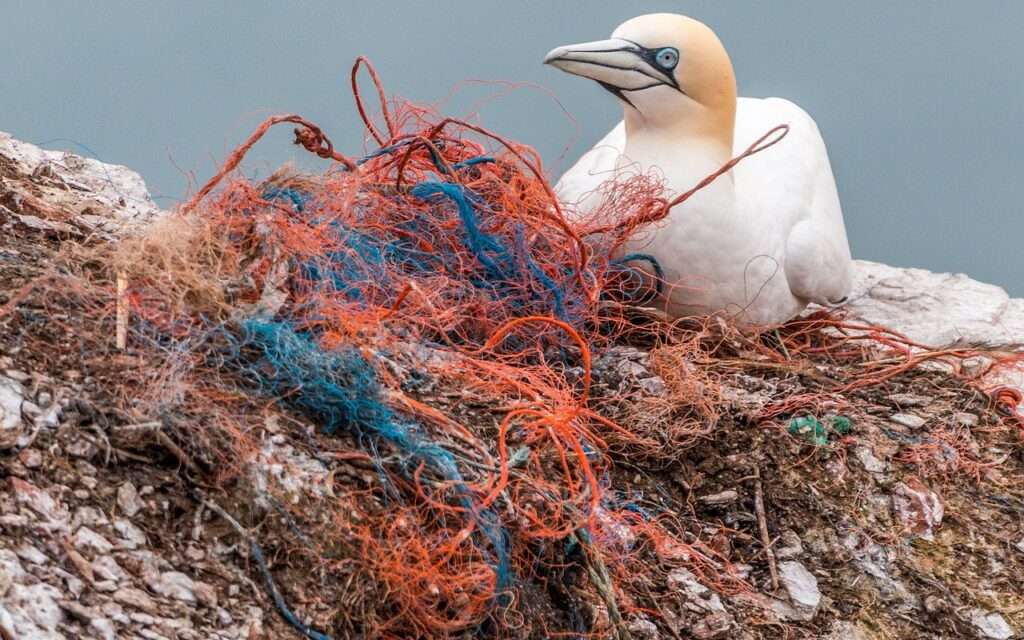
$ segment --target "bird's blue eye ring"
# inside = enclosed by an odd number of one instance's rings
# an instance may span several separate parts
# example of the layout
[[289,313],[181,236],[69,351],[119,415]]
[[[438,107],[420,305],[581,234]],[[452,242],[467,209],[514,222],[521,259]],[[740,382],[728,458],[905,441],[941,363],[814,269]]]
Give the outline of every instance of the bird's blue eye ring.
[[670,47],[666,47],[657,51],[655,55],[655,60],[660,67],[666,70],[673,70],[677,65],[679,61],[679,53],[677,49]]

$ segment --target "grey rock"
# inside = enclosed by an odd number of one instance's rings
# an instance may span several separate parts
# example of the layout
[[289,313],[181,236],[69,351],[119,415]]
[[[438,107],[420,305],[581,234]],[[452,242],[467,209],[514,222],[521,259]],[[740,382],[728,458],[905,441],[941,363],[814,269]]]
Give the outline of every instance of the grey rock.
[[653,376],[651,377],[642,379],[638,381],[639,388],[646,394],[652,396],[660,396],[664,394],[667,388],[662,378],[658,376]]
[[6,549],[0,549],[0,597],[4,596],[16,582],[21,580],[26,574],[17,555]]
[[866,446],[856,446],[853,453],[865,470],[870,473],[875,474],[885,474],[889,469],[889,465],[884,461],[876,457],[870,447]]
[[979,423],[979,417],[977,414],[965,412],[958,412],[953,415],[953,419],[955,423],[962,426],[971,427],[977,426]]
[[926,420],[914,414],[902,413],[897,413],[890,416],[890,420],[895,423],[912,429],[918,429],[922,427],[926,424]]
[[819,590],[816,577],[812,574],[799,561],[785,561],[778,564],[779,577],[791,600],[794,605],[810,612],[815,612],[821,600],[821,594]]
[[22,400],[21,407],[22,418],[32,420],[42,415],[43,411],[37,404],[28,400]]
[[31,564],[40,565],[46,564],[49,560],[47,556],[41,552],[38,548],[26,542],[21,545],[15,550],[15,554],[22,560]]
[[216,610],[216,614],[218,622],[221,626],[228,626],[232,624],[234,620],[230,613],[226,609],[218,607]]
[[42,454],[36,449],[30,448],[22,450],[18,457],[19,461],[28,469],[38,469],[42,467],[43,461]]
[[148,585],[153,592],[168,598],[174,599],[191,604],[197,603],[195,591],[195,586],[193,580],[185,574],[180,572],[171,571],[160,574],[157,580],[151,581]]
[[81,526],[94,527],[99,527],[108,525],[109,521],[105,515],[96,508],[92,506],[82,506],[75,510],[71,520],[71,525],[73,529]]
[[962,274],[934,273],[919,269],[904,269],[866,261],[854,261],[854,284],[849,303],[845,307],[851,316],[898,331],[916,342],[934,347],[942,347],[957,343],[987,344],[1004,346],[1021,344],[1024,333],[1024,300],[1012,299],[1000,287],[975,281]]
[[62,608],[74,618],[75,618],[82,622],[89,623],[96,615],[91,609],[76,601],[63,601],[59,603]]
[[906,393],[898,393],[888,396],[888,399],[900,407],[906,408],[913,407],[921,407],[926,406],[932,402],[932,399],[927,397]]
[[834,622],[828,634],[823,640],[869,640],[869,637],[862,628],[853,622],[839,620]]
[[34,418],[34,424],[38,427],[52,429],[60,425],[63,410],[61,406],[57,404],[53,404],[42,411],[42,413]]
[[193,591],[197,600],[202,604],[210,608],[216,608],[218,604],[218,598],[216,588],[209,584],[198,581],[194,583]]
[[6,377],[18,383],[26,383],[31,379],[31,375],[21,370],[8,368],[3,373]]
[[119,547],[125,549],[133,550],[145,545],[147,541],[145,534],[139,528],[129,521],[124,519],[118,519],[113,522],[113,527],[121,539]]
[[270,497],[271,493],[279,498],[281,493],[293,503],[297,503],[305,496],[320,498],[326,497],[325,488],[329,471],[323,463],[287,443],[287,438],[274,436],[266,440],[252,466],[252,477],[258,496],[257,503],[264,508],[270,508]]
[[15,639],[18,637],[18,630],[12,614],[0,603],[0,637]]
[[687,596],[687,605],[698,610],[717,612],[726,611],[718,595],[699,582],[694,574],[687,570],[681,568],[673,570],[668,574],[667,581],[669,588],[676,590]]
[[139,624],[149,626],[154,625],[158,622],[155,616],[144,613],[136,612],[129,613],[130,620]]
[[98,453],[98,449],[94,443],[83,437],[79,437],[65,446],[65,450],[67,454],[73,457],[80,458],[88,460],[94,458]]
[[15,494],[15,498],[18,503],[27,507],[44,518],[51,523],[66,525],[69,515],[66,509],[46,491],[26,481],[16,478],[11,478],[10,481]]
[[104,616],[105,616],[120,624],[125,625],[130,623],[130,619],[120,604],[112,601],[106,601],[101,605],[100,609]]
[[863,572],[871,577],[878,588],[884,602],[897,610],[908,611],[916,609],[919,605],[918,599],[905,584],[895,578],[893,574],[899,571],[896,566],[897,550],[879,545],[868,538],[855,533],[850,533],[842,539],[842,544],[850,553],[856,566]]
[[91,566],[95,576],[102,580],[107,580],[116,582],[128,579],[128,575],[112,556],[102,555],[97,557],[92,561]]
[[92,586],[96,591],[104,593],[112,593],[118,589],[118,582],[111,580],[101,580],[93,583]]
[[89,623],[89,627],[92,632],[95,633],[100,640],[117,640],[117,633],[114,623],[110,619],[101,617],[93,618]]
[[66,591],[72,595],[76,599],[80,597],[85,588],[84,582],[77,576],[61,569],[54,570],[54,574],[64,581]]
[[24,389],[18,381],[6,376],[0,376],[0,449],[7,449],[15,446],[22,434],[23,427],[22,414],[22,405],[24,397]]
[[781,534],[781,545],[775,552],[776,559],[781,560],[788,560],[795,559],[803,554],[803,548],[800,537],[795,531],[788,529]]
[[735,621],[727,612],[715,612],[704,617],[691,627],[690,631],[697,640],[718,640],[728,637]]
[[737,491],[730,489],[714,494],[704,496],[700,498],[701,502],[710,505],[721,505],[733,503],[739,499],[739,495]]
[[1001,614],[993,612],[988,612],[980,609],[976,609],[971,612],[971,622],[974,626],[980,638],[996,640],[1007,640],[1013,636],[1014,632],[1005,619]]
[[122,483],[118,488],[117,493],[117,503],[122,513],[126,516],[131,517],[137,514],[144,506],[134,485],[130,481]]
[[896,485],[892,498],[893,510],[904,526],[906,532],[917,535],[926,540],[933,540],[934,532],[941,524],[944,514],[944,507],[941,499],[938,494],[924,486],[917,478],[912,477]]
[[27,516],[19,514],[5,514],[0,517],[0,526],[11,529],[22,528],[27,527],[29,523],[29,519]]
[[55,206],[70,212],[79,212],[75,217],[78,226],[90,228],[98,232],[115,232],[145,223],[162,214],[151,198],[141,176],[123,166],[110,164],[62,151],[45,150],[29,143],[18,140],[6,133],[0,132],[0,154],[14,162],[18,170],[29,175],[45,171],[52,179],[54,186],[38,180],[34,185],[42,199]]
[[91,551],[100,554],[108,554],[114,549],[113,545],[104,537],[100,534],[87,527],[83,526],[76,531],[73,539],[73,543],[77,549]]
[[736,573],[736,577],[742,580],[748,580],[753,569],[753,566],[748,564],[742,563],[736,563],[733,567]]
[[159,610],[156,602],[144,592],[135,588],[128,587],[119,589],[112,596],[114,601],[127,607],[153,615],[157,614]]
[[[47,583],[38,583],[31,585],[14,584],[5,597],[5,605],[15,619],[15,625],[21,632],[22,626],[19,622],[19,617],[37,627],[42,633],[41,637],[57,637],[56,630],[64,618],[64,613],[59,605],[62,595],[57,589]],[[26,635],[17,637],[36,638],[37,635]]]
[[648,618],[642,615],[638,615],[630,618],[627,622],[627,629],[633,637],[639,640],[660,640],[661,636],[656,625]]

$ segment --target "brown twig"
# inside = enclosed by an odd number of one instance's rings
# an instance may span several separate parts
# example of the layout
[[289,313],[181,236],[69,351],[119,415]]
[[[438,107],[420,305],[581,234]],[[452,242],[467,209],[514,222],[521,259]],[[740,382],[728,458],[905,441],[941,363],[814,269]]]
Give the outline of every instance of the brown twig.
[[772,542],[769,535],[765,511],[762,480],[761,471],[759,465],[755,465],[753,477],[755,484],[755,510],[760,532],[761,540],[768,563],[773,593],[779,589],[779,580],[774,551],[772,549]]
[[114,427],[115,436],[124,436],[130,432],[139,432],[153,437],[157,443],[169,452],[183,465],[191,472],[196,473],[200,471],[198,467],[188,454],[163,431],[164,424],[158,420],[136,424]]

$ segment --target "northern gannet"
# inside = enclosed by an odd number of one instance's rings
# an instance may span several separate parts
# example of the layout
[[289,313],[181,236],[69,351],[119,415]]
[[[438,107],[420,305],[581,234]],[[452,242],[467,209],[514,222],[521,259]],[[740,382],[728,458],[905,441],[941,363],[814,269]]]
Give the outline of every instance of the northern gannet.
[[851,257],[835,182],[823,139],[813,119],[797,105],[780,98],[738,98],[731,60],[715,33],[703,23],[677,14],[653,14],[637,17],[620,25],[608,40],[558,47],[547,55],[544,62],[567,72],[595,80],[622,102],[625,119],[563,175],[555,189],[561,201],[582,216],[600,202],[599,185],[622,172],[655,171],[663,176],[666,188],[677,194],[687,191],[778,124],[789,124],[790,132],[779,144],[746,160],[670,212],[667,219],[631,239],[624,249],[655,256],[664,272],[667,310],[672,317],[724,313],[743,325],[771,326],[794,318],[812,302],[827,306],[843,302],[851,288]]

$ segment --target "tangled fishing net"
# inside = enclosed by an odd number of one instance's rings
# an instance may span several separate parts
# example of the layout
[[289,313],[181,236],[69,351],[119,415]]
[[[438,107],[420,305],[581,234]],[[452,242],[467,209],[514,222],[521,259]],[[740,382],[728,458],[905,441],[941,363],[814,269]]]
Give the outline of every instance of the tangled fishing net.
[[[635,256],[651,273],[637,273],[615,258],[628,233],[668,209],[657,181],[642,177],[625,186],[593,217],[591,230],[568,222],[544,175],[537,153],[466,121],[433,118],[428,111],[406,104],[389,105],[377,81],[384,127],[376,127],[359,97],[358,60],[351,75],[357,106],[377,150],[355,161],[339,153],[318,127],[296,116],[270,117],[226,162],[222,170],[173,216],[117,248],[112,265],[128,284],[123,298],[132,318],[132,340],[164,350],[169,359],[149,401],[160,412],[183,404],[208,413],[209,432],[192,434],[204,451],[221,452],[214,466],[227,482],[258,447],[238,417],[250,403],[271,402],[314,421],[322,435],[343,434],[384,480],[377,490],[341,497],[328,535],[311,536],[349,549],[384,592],[389,619],[370,622],[375,633],[434,637],[485,624],[509,625],[523,584],[564,563],[569,547],[585,560],[614,624],[622,624],[613,594],[615,574],[627,571],[626,553],[610,530],[630,529],[666,561],[712,571],[725,590],[743,588],[725,561],[698,543],[686,544],[659,522],[623,508],[611,485],[608,445],[655,448],[655,440],[630,432],[590,407],[591,351],[622,329],[622,315],[607,311],[642,294],[641,285],[656,275],[656,262]],[[335,163],[323,174],[306,174],[285,168],[258,184],[232,174],[246,153],[270,127],[280,123],[296,123],[296,143]],[[503,408],[500,421],[471,424],[418,400],[417,380],[441,380],[465,390],[468,398]],[[314,557],[338,553],[337,548],[307,550]],[[322,636],[295,619],[296,627],[311,637]],[[601,558],[618,559],[611,574]]]
[[[532,626],[532,592],[581,593],[604,612],[601,620],[581,625],[596,634],[623,634],[624,613],[652,607],[632,595],[652,574],[683,566],[722,594],[747,589],[725,556],[667,513],[650,513],[617,489],[614,459],[665,461],[713,431],[722,402],[714,371],[744,366],[729,345],[741,343],[760,356],[757,366],[790,366],[778,349],[707,322],[689,326],[631,319],[628,304],[650,299],[660,271],[650,256],[620,256],[624,241],[742,160],[780,141],[787,128],[776,128],[691,191],[668,200],[650,175],[607,186],[604,204],[587,219],[570,222],[550,187],[536,152],[463,120],[440,118],[412,104],[388,103],[374,73],[383,126],[376,125],[362,102],[357,81],[362,59],[352,69],[352,88],[374,150],[358,160],[340,154],[317,126],[295,115],[267,119],[179,212],[94,257],[89,273],[61,292],[90,311],[112,335],[117,318],[128,318],[130,349],[148,359],[147,376],[123,383],[123,405],[176,426],[187,472],[215,487],[241,481],[260,448],[261,422],[268,406],[283,409],[316,425],[310,441],[321,461],[350,463],[358,480],[328,486],[327,517],[310,518],[302,505],[281,508],[295,536],[284,551],[323,581],[355,581],[362,594],[336,606],[333,632],[382,637],[446,637],[476,629],[499,637]],[[783,351],[842,362],[877,360],[843,388],[876,383],[931,358],[964,358],[967,352],[909,356],[912,344],[884,332],[817,316],[782,331]],[[660,346],[651,358],[667,390],[619,412],[623,398],[592,399],[593,358],[626,337]],[[285,168],[258,183],[234,174],[245,154],[272,126],[296,124],[296,143],[333,163],[324,173],[311,174]],[[838,411],[835,394],[814,394],[763,407],[758,419]],[[294,614],[254,540],[252,552],[276,605],[289,624],[309,638],[332,637]],[[563,629],[533,628],[537,637],[576,632],[582,627],[566,614]],[[908,357],[894,364],[868,355],[869,343]],[[437,402],[437,387],[460,390],[452,402]]]

